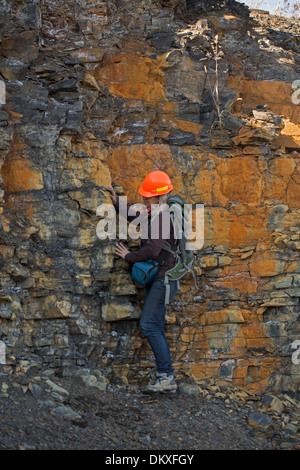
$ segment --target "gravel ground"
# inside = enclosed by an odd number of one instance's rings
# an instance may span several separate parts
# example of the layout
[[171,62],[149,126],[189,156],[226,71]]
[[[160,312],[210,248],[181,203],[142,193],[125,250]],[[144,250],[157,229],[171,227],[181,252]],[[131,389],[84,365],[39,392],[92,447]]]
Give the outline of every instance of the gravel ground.
[[[2,374],[0,378],[0,415],[1,419],[0,440],[0,450],[104,450],[108,451],[127,450],[170,450],[174,451],[195,450],[243,450],[300,449],[299,427],[299,408],[285,399],[284,411],[279,413],[261,404],[262,397],[251,397],[249,394],[232,389],[209,386],[202,388],[182,382],[176,395],[147,394],[137,387],[108,385],[105,390],[90,386],[85,386],[70,379],[63,379],[55,377],[22,378],[17,381]],[[260,413],[258,422],[248,420],[256,411]]]

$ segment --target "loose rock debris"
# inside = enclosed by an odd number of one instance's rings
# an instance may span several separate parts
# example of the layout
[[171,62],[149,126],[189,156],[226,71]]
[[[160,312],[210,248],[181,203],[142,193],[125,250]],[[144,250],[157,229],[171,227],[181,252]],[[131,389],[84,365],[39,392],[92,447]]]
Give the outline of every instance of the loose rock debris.
[[271,394],[253,395],[249,392],[229,386],[220,386],[208,383],[196,384],[180,382],[178,392],[174,395],[163,394],[147,395],[137,386],[121,386],[109,383],[105,389],[69,379],[39,375],[31,378],[10,376],[1,372],[0,379],[0,413],[1,419],[0,442],[0,450],[186,450],[255,450],[300,449],[300,404],[299,395],[288,392],[276,396]]

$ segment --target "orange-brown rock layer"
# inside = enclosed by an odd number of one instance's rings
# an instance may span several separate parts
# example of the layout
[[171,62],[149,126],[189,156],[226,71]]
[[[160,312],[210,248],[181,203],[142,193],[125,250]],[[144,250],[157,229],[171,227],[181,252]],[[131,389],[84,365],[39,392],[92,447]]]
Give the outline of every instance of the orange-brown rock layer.
[[[204,204],[204,246],[196,254],[197,291],[191,279],[184,280],[179,293],[167,312],[167,334],[177,375],[188,376],[197,382],[211,380],[245,387],[256,393],[268,388],[298,390],[300,382],[299,370],[292,360],[293,342],[299,338],[300,284],[300,110],[298,69],[299,49],[293,20],[289,20],[291,28],[282,30],[280,18],[268,17],[274,28],[264,29],[265,15],[250,16],[247,8],[233,1],[219,2],[159,2],[155,1],[111,2],[93,0],[80,6],[72,0],[29,3],[24,0],[14,3],[14,12],[2,4],[0,14],[7,19],[0,36],[0,73],[6,89],[6,103],[0,105],[1,234],[0,251],[0,338],[7,346],[7,368],[14,368],[21,360],[67,374],[75,367],[97,367],[110,380],[144,384],[154,363],[150,348],[138,329],[144,293],[133,284],[127,263],[114,256],[114,239],[99,240],[96,230],[99,220],[98,205],[111,202],[105,187],[114,185],[119,195],[127,195],[129,203],[139,201],[138,188],[147,172],[158,168],[169,173],[176,192],[192,204]],[[127,240],[131,250],[138,246],[135,241]]]

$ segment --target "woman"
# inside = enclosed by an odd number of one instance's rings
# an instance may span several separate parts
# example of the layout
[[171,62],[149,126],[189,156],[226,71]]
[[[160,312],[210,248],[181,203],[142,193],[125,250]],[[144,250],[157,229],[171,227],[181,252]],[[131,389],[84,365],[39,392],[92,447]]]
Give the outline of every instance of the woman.
[[[170,222],[170,215],[167,211],[167,216],[169,219],[169,231],[163,230],[163,219],[166,215],[166,212],[158,212],[158,218],[154,219],[151,215],[160,205],[165,203],[169,195],[173,188],[169,176],[165,173],[161,171],[153,171],[146,176],[144,180],[143,185],[139,188],[139,192],[143,198],[143,202],[147,209],[147,215],[149,223],[149,237],[146,239],[141,238],[141,248],[134,252],[130,252],[122,243],[116,245],[116,254],[131,263],[142,261],[149,259],[154,259],[159,262],[160,266],[157,276],[150,284],[146,285],[145,292],[145,299],[143,311],[140,320],[140,327],[141,331],[147,339],[151,347],[155,357],[156,363],[156,380],[147,386],[148,391],[155,392],[176,392],[177,388],[172,367],[169,348],[164,332],[166,307],[165,306],[165,295],[166,287],[164,283],[164,274],[175,265],[175,258],[172,253],[166,252],[163,247],[166,240],[175,250],[176,244],[174,233],[173,226]],[[170,299],[171,301],[178,289],[176,281],[169,281],[170,287]],[[110,192],[112,201],[118,212],[118,201],[115,193],[112,188],[105,188]],[[151,220],[158,221],[158,230],[153,230]]]

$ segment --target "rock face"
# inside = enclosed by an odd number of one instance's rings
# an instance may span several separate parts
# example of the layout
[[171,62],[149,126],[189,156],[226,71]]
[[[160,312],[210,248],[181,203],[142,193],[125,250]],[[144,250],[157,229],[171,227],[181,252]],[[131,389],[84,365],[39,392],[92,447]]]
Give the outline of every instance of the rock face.
[[[1,4],[0,77],[6,88],[5,104],[0,105],[1,231],[0,258],[0,338],[6,345],[6,369],[14,368],[21,361],[32,361],[33,367],[50,368],[66,376],[79,367],[98,369],[107,379],[141,383],[146,380],[153,363],[151,351],[138,329],[138,320],[142,307],[143,292],[132,283],[128,264],[114,255],[114,239],[100,240],[95,231],[99,222],[98,205],[111,202],[105,187],[114,184],[119,195],[127,195],[129,204],[139,200],[137,190],[148,170],[159,169],[169,172],[175,191],[192,204],[205,204],[204,247],[196,253],[197,293],[190,279],[183,281],[181,291],[168,309],[167,333],[177,374],[199,381],[211,379],[244,387],[257,392],[270,388],[298,391],[300,380],[299,366],[292,362],[292,343],[299,338],[300,288],[300,176],[299,153],[300,144],[299,47],[299,21],[250,13],[246,7],[232,0],[220,2],[192,1],[149,1],[11,0]],[[130,239],[128,246],[132,249],[138,244]]]

